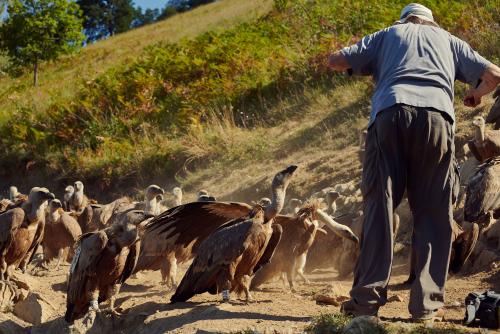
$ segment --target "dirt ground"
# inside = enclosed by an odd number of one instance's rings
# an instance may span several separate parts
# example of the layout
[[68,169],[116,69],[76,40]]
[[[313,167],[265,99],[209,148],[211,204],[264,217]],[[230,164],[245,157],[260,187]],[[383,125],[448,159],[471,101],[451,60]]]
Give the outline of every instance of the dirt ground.
[[[196,296],[189,302],[172,305],[168,303],[171,293],[166,292],[164,286],[160,285],[160,272],[143,272],[123,286],[117,304],[125,313],[121,316],[113,316],[104,312],[98,316],[89,333],[189,333],[236,332],[250,329],[268,333],[291,333],[302,332],[312,317],[324,313],[334,313],[339,311],[339,307],[319,305],[314,301],[314,295],[321,293],[332,295],[347,295],[351,284],[350,280],[336,280],[336,273],[332,270],[318,270],[308,276],[311,281],[309,285],[299,284],[296,294],[285,288],[279,280],[264,285],[262,291],[254,291],[255,302],[248,304],[238,300],[228,304],[219,303],[220,297],[207,294]],[[57,271],[52,270],[44,276],[29,279],[34,291],[44,297],[53,307],[53,317],[47,322],[38,326],[33,326],[20,320],[12,314],[0,314],[0,333],[80,333],[78,326],[71,329],[66,326],[62,317],[65,311],[65,282],[68,266],[64,266]],[[440,326],[458,326],[464,314],[463,301],[468,292],[475,290],[495,289],[500,287],[500,269],[487,274],[483,273],[450,278],[447,285],[446,319],[448,323]],[[402,298],[403,302],[389,302],[379,313],[383,321],[407,323],[409,316],[407,306],[409,291],[400,284],[406,279],[407,267],[404,263],[394,267],[389,296],[398,295]],[[178,275],[179,280],[187,267],[182,265]],[[462,328],[465,333],[467,328]]]

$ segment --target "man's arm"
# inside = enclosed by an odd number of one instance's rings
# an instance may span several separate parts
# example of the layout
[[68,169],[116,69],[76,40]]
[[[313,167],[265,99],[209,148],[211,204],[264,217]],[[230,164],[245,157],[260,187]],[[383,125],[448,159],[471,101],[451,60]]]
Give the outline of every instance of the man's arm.
[[345,71],[351,68],[350,64],[348,62],[347,58],[339,51],[329,55],[328,60],[328,67],[333,70],[338,71]]
[[500,68],[494,64],[490,64],[492,65],[488,66],[481,77],[481,82],[477,88],[473,88],[468,91],[464,99],[464,105],[471,107],[475,107],[481,104],[481,100],[483,96],[493,91],[500,83]]

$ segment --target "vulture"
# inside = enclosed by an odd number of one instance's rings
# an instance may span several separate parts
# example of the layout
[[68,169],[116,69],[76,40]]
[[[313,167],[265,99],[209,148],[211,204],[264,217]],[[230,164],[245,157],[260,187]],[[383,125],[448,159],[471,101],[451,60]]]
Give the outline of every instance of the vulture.
[[158,196],[157,194],[157,200],[158,206],[157,206],[155,215],[158,215],[168,210],[168,207],[164,201],[164,199],[163,195],[159,194]]
[[0,280],[7,280],[13,270],[20,266],[24,269],[26,265],[42,240],[46,205],[48,201],[56,197],[45,188],[33,187],[29,193],[28,200],[19,207],[10,210],[0,215]]
[[283,230],[283,234],[274,254],[271,262],[263,266],[255,275],[251,284],[251,289],[255,289],[275,276],[284,273],[288,279],[290,289],[294,292],[294,279],[296,274],[300,276],[306,283],[308,281],[303,272],[306,262],[308,250],[314,242],[317,231],[327,235],[327,231],[318,227],[318,223],[316,220],[324,221],[325,226],[332,229],[333,232],[350,241],[354,244],[358,244],[358,238],[350,229],[331,220],[327,220],[325,215],[319,211],[321,203],[318,201],[314,201],[303,206],[294,217],[286,216],[276,216],[275,223],[280,225]]
[[486,129],[484,117],[478,116],[474,117],[473,124],[475,127],[475,132],[474,139],[468,142],[468,145],[470,150],[479,162],[485,162],[487,159],[498,156],[500,155],[500,130],[490,130]]
[[161,214],[161,213],[166,211],[170,207],[175,207],[181,205],[182,205],[182,201],[183,195],[182,189],[179,187],[174,187],[172,192],[173,198],[174,199],[165,199],[163,195],[163,194],[157,196],[158,200],[157,199],[158,204],[156,209],[157,211],[156,215]]
[[67,306],[65,316],[66,322],[72,323],[77,319],[81,318],[90,311],[95,316],[95,312],[99,311],[99,303],[110,299],[109,309],[114,314],[118,313],[114,306],[116,296],[121,286],[132,273],[138,257],[140,246],[137,227],[132,224],[115,224],[102,230],[82,235],[76,245],[76,251],[71,264],[67,290]]
[[234,291],[238,294],[244,293],[248,303],[252,298],[249,291],[251,278],[259,269],[270,261],[280,240],[282,232],[281,225],[274,224],[274,219],[284,206],[285,192],[298,166],[292,165],[276,174],[272,183],[272,204],[264,208],[259,205],[255,205],[247,216],[231,220],[220,227],[200,243],[197,254],[171,299],[172,303],[188,301],[194,295],[206,292],[213,294],[222,292],[223,301],[230,301],[230,291]]
[[132,203],[131,199],[127,197],[121,197],[108,204],[91,204],[92,212],[92,225],[98,227],[98,229],[104,229],[110,225],[111,218],[119,212],[124,210],[124,208],[129,207]]
[[89,202],[88,198],[87,197],[84,193],[84,186],[82,182],[77,180],[74,184],[74,191],[72,195],[69,200],[69,207],[70,211],[73,211],[77,213],[77,214],[81,214],[86,207],[88,206]]
[[333,216],[337,210],[337,206],[336,201],[340,196],[339,192],[335,191],[328,191],[325,195],[325,200],[327,207],[326,213],[331,216]]
[[209,192],[203,189],[199,191],[197,195],[197,201],[200,202],[215,202],[216,200],[216,198],[208,193]]
[[70,211],[70,201],[75,191],[73,186],[70,185],[66,187],[65,190],[63,198],[63,209],[66,211]]
[[299,211],[301,206],[302,206],[302,200],[295,198],[291,198],[293,199],[290,199],[285,210],[284,211],[285,214],[291,215],[295,215]]
[[7,211],[16,207],[20,207],[23,203],[27,201],[27,196],[23,194],[19,193],[17,187],[13,186],[11,186],[9,190],[9,199],[4,199],[0,200],[0,213],[6,212]]
[[82,233],[80,226],[76,220],[68,213],[63,210],[61,201],[54,199],[49,204],[49,209],[46,215],[44,238],[42,243],[43,247],[44,261],[47,262],[57,257],[57,262],[56,269],[58,269],[62,260],[71,261],[73,254],[73,247],[76,242]]
[[467,186],[466,193],[466,198],[464,208],[465,219],[470,222],[475,222],[487,216],[492,216],[497,219],[500,215],[500,157],[496,157],[487,161],[478,167],[475,172],[471,177]]
[[500,127],[500,87],[498,87],[493,95],[495,99],[495,101],[489,113],[486,118],[486,123],[489,123],[494,124],[494,129],[499,131]]

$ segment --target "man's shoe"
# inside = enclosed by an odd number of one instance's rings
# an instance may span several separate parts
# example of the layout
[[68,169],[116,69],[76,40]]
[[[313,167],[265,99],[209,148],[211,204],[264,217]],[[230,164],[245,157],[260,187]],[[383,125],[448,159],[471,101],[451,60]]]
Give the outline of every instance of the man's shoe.
[[476,244],[479,237],[479,228],[478,224],[474,223],[469,231],[465,231],[457,237],[453,245],[453,258],[450,259],[449,271],[456,274],[461,270],[464,264],[470,256]]
[[357,317],[358,316],[378,316],[378,308],[373,308],[359,305],[353,300],[351,299],[342,303],[340,308],[340,312],[346,315],[351,316]]
[[445,317],[445,313],[443,309],[439,309],[433,312],[417,317],[412,316],[412,320],[415,322],[420,323],[425,323],[440,322],[444,321]]

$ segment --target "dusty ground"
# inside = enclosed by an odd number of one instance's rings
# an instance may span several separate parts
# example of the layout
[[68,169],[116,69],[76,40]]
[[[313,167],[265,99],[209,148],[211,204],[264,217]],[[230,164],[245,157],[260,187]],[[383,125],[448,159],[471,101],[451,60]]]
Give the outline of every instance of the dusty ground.
[[[99,316],[90,332],[103,333],[162,333],[166,332],[184,333],[232,332],[250,329],[266,332],[293,333],[302,331],[309,323],[311,317],[323,313],[334,313],[339,311],[339,307],[317,305],[313,298],[317,293],[340,294],[347,294],[352,281],[347,280],[337,281],[334,270],[322,270],[309,275],[311,285],[300,284],[295,294],[283,289],[281,281],[276,281],[263,286],[263,291],[254,292],[255,302],[248,305],[238,300],[228,304],[219,304],[219,297],[206,294],[194,297],[191,302],[172,305],[168,304],[170,295],[159,283],[160,277],[159,272],[144,272],[124,285],[117,304],[126,313],[120,317],[105,315]],[[12,314],[0,314],[0,333],[56,333],[79,332],[67,329],[62,318],[65,310],[65,273],[68,269],[67,265],[58,271],[52,271],[45,276],[33,279],[34,291],[39,293],[54,306],[54,317],[42,326],[33,327],[17,318]],[[464,311],[461,306],[468,291],[500,288],[500,271],[458,277],[451,277],[447,285],[447,298],[446,315],[449,323],[440,326],[454,326],[461,321]],[[405,265],[395,265],[389,295],[401,295],[403,302],[390,302],[381,310],[380,315],[385,321],[405,323],[409,317],[407,306],[409,291],[401,287],[400,283],[404,281],[407,269]],[[179,280],[186,267],[184,265],[179,272]]]

